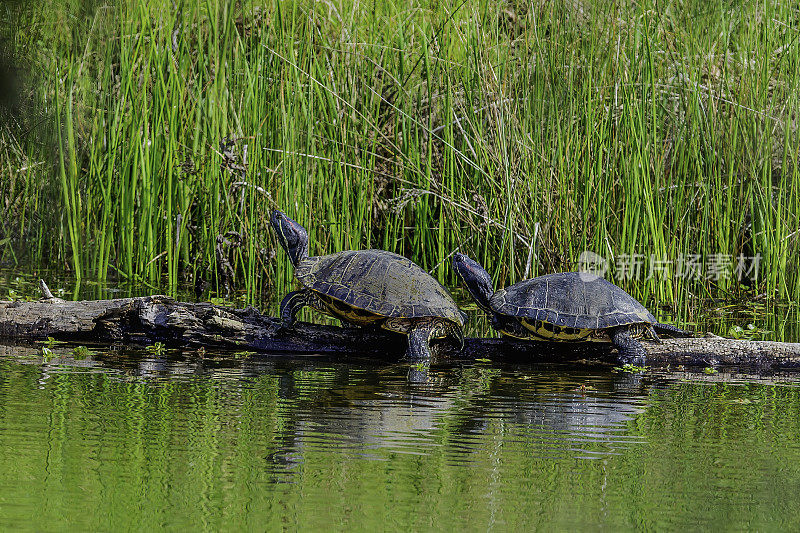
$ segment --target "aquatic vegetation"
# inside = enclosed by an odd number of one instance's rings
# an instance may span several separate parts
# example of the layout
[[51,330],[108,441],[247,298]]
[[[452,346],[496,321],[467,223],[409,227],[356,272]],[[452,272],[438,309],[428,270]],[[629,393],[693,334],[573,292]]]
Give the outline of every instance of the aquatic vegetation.
[[615,372],[636,374],[643,373],[647,372],[650,368],[646,366],[641,366],[627,363],[620,367],[612,367]]
[[36,341],[34,342],[42,344],[45,349],[51,350],[57,345],[65,344],[65,341],[56,340],[54,337],[50,336],[44,341]]
[[28,110],[0,129],[0,200],[7,215],[0,223],[0,264],[67,267],[74,275],[137,281],[174,294],[181,281],[222,295],[237,290],[248,304],[290,284],[290,270],[268,229],[268,211],[280,206],[309,230],[313,254],[356,248],[382,248],[408,256],[448,286],[455,284],[447,260],[455,250],[472,253],[502,286],[538,274],[576,269],[584,251],[598,255],[610,278],[642,302],[673,302],[684,319],[691,298],[760,294],[786,300],[800,293],[800,185],[797,162],[800,144],[793,112],[798,109],[800,44],[795,35],[800,13],[790,2],[711,4],[695,0],[663,8],[653,2],[490,2],[385,3],[239,2],[171,3],[155,0],[115,5],[50,1],[9,8],[4,27],[29,73],[20,106]]
[[88,346],[80,345],[73,348],[72,353],[76,360],[82,360],[92,356],[95,353],[87,347]]
[[41,349],[41,354],[44,360],[47,361],[54,357],[56,357],[55,356],[52,349],[44,345]]
[[728,336],[735,339],[760,339],[771,333],[771,331],[759,328],[752,323],[748,323],[745,327],[734,325],[729,328],[728,332]]
[[166,346],[161,342],[157,342],[153,344],[146,347],[146,350],[155,356],[161,356],[165,354],[166,350]]

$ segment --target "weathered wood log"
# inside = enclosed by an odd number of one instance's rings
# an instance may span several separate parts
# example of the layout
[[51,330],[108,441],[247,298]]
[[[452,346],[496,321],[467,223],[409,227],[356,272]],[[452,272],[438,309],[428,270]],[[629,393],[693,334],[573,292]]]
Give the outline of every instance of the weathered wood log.
[[[378,329],[347,328],[300,323],[289,329],[282,329],[277,318],[266,316],[252,308],[236,309],[209,304],[180,302],[165,296],[155,296],[89,301],[66,301],[53,297],[31,302],[0,302],[0,339],[29,339],[53,337],[61,340],[146,343],[160,342],[172,346],[190,346],[289,354],[353,355],[397,359],[405,352],[406,342],[403,336]],[[800,344],[713,338],[665,339],[662,344],[643,342],[648,354],[648,364],[654,366],[718,366],[729,365],[755,367],[762,370],[800,368]],[[609,343],[563,343],[531,342],[494,338],[467,338],[462,350],[446,341],[435,343],[433,350],[437,360],[459,361],[483,358],[519,362],[564,362],[588,361],[616,365],[616,351]]]

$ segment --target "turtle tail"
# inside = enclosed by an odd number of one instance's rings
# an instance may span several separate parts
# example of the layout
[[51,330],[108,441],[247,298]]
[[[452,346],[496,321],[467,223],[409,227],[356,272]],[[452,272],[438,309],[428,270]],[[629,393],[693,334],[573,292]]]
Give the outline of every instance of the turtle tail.
[[435,332],[435,328],[430,326],[423,325],[412,329],[408,334],[408,348],[406,354],[406,358],[413,362],[426,361],[431,358],[429,343]]
[[659,323],[654,323],[652,326],[656,331],[667,334],[672,337],[693,337],[693,333],[679,328],[675,326],[667,324]]

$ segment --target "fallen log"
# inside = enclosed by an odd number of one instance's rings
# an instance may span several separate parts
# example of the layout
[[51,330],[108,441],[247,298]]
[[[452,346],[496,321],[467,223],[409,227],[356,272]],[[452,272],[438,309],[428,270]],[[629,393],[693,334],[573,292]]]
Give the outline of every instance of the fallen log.
[[[36,301],[0,301],[0,339],[38,339],[52,337],[59,340],[150,344],[160,342],[168,346],[201,347],[282,354],[322,354],[332,356],[354,355],[389,359],[402,357],[407,341],[400,335],[379,329],[347,328],[301,323],[289,329],[282,329],[278,318],[263,315],[253,308],[237,309],[205,303],[180,302],[162,295],[105,300],[67,301],[52,297],[42,282],[43,299]],[[744,366],[763,370],[800,368],[800,343],[789,343],[727,339],[716,337],[665,339],[663,343],[643,342],[648,354],[648,365],[661,367],[672,366]],[[520,341],[506,338],[467,338],[462,349],[445,340],[433,344],[434,362],[470,360],[485,358],[500,361],[536,363],[553,363],[594,362],[604,364],[617,364],[616,351],[609,343],[557,343]]]

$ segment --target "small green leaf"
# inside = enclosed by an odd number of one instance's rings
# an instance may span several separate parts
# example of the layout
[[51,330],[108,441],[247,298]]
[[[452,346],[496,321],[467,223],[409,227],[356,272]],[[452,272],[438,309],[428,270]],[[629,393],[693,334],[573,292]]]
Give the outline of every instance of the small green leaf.
[[75,359],[80,360],[84,359],[94,354],[94,353],[85,346],[81,345],[74,348],[73,353]]
[[157,342],[152,345],[147,347],[146,350],[152,353],[157,356],[163,355],[167,349],[164,344],[160,342]]
[[633,373],[643,373],[648,371],[648,366],[639,366],[631,364],[625,364],[621,367],[613,367],[613,370],[618,372]]
[[63,341],[59,341],[52,337],[47,337],[47,339],[43,341],[35,341],[39,343],[40,343],[49,348],[51,348],[56,345],[66,343]]

